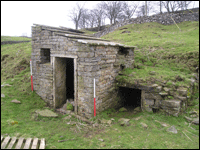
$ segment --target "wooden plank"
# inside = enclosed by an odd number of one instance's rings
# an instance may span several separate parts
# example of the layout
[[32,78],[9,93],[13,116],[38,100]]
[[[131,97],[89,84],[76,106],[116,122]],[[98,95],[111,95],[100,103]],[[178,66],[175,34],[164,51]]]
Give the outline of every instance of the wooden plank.
[[38,142],[38,138],[34,138],[33,143],[31,149],[36,149],[37,147]]
[[45,139],[43,137],[40,142],[40,146],[39,149],[45,149]]
[[27,138],[25,145],[23,149],[29,149],[30,147],[31,142],[32,138]]
[[16,149],[20,149],[22,145],[24,138],[19,138],[18,142],[15,148]]
[[15,143],[17,138],[15,137],[13,137],[10,143],[7,148],[7,149],[11,149],[14,144]]
[[1,145],[1,149],[4,149],[8,143],[10,139],[9,135],[8,137],[6,137]]

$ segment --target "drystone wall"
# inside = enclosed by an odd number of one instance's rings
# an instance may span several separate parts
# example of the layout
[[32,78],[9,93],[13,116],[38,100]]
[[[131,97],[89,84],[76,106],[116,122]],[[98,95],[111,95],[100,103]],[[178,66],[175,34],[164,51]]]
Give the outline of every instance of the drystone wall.
[[3,41],[2,40],[1,45],[8,44],[13,44],[26,42],[31,42],[29,41]]
[[[154,84],[146,86],[141,84],[142,83],[133,84],[135,83],[128,83],[125,81],[123,81],[117,80],[118,86],[122,87],[126,87],[136,89],[140,89],[141,91],[141,107],[142,109],[150,112],[150,111],[157,110],[163,111],[167,114],[172,115],[178,117],[178,115],[184,112],[187,106],[188,98],[187,93],[188,95],[188,89],[183,87],[171,86],[170,87],[166,85],[166,82],[161,82],[158,84]],[[115,94],[117,95],[117,89]]]
[[[166,13],[160,14],[149,16],[145,16],[134,18],[129,19],[123,22],[121,22],[114,24],[102,31],[98,32],[93,35],[96,37],[100,37],[109,33],[112,32],[118,28],[128,24],[140,24],[150,22],[157,22],[161,24],[166,25],[174,24],[174,20],[176,23],[180,23],[184,21],[199,21],[199,9],[195,10],[193,13],[187,12],[182,12],[182,11],[174,13]],[[172,19],[173,17],[173,21]]]

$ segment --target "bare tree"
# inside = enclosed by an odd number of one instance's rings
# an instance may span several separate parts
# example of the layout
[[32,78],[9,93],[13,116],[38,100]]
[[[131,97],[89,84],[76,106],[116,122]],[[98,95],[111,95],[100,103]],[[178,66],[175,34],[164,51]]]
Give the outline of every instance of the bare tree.
[[83,29],[89,26],[89,17],[90,19],[89,10],[87,9],[83,9],[82,14],[80,18],[78,28],[79,26],[82,30]]
[[169,12],[174,12],[178,10],[179,8],[179,6],[178,1],[162,1],[163,6],[164,6],[168,13]]
[[77,29],[78,29],[80,19],[84,9],[84,3],[82,6],[78,3],[77,2],[75,7],[73,7],[73,8],[70,12],[69,16],[72,21],[74,22],[76,30]]
[[179,8],[181,8],[181,10],[186,10],[191,3],[193,1],[177,1]]
[[110,20],[110,24],[114,23],[113,22],[113,20],[115,24],[118,17],[119,18],[123,10],[123,3],[125,2],[121,1],[107,1],[103,2],[104,4],[104,8],[106,15]]
[[123,9],[123,15],[122,15],[125,21],[125,19],[130,19],[134,14],[138,6],[138,3],[134,3],[134,2],[130,4],[128,2],[124,2]]
[[162,14],[162,1],[159,1],[160,14]]
[[91,29],[92,28],[95,26],[96,18],[95,11],[94,10],[90,10],[89,15],[88,23]]
[[105,13],[104,10],[104,6],[106,6],[102,3],[98,3],[100,4],[97,4],[95,10],[94,8],[94,13],[96,17],[96,24],[98,28],[98,32],[100,29],[101,24],[102,26],[102,22],[104,18]]
[[145,3],[143,3],[138,9],[137,14],[138,18],[140,16],[148,16],[150,12],[150,11],[155,10],[152,8],[154,8],[152,4],[154,3],[151,1],[145,1]]

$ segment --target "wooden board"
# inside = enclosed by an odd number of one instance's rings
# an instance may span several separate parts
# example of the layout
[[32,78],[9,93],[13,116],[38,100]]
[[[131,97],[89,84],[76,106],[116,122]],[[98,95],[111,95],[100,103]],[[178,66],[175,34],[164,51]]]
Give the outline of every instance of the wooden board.
[[22,145],[24,138],[19,138],[18,142],[15,148],[16,149],[20,149]]
[[31,142],[32,138],[27,138],[25,145],[23,149],[29,149],[30,147]]
[[34,138],[33,143],[31,149],[36,149],[37,147],[38,142],[38,138]]
[[8,143],[10,139],[9,135],[8,137],[6,137],[1,145],[1,149],[4,149]]
[[13,137],[10,143],[7,148],[7,149],[11,149],[13,146],[17,139],[16,137]]
[[[12,138],[8,136],[9,137],[4,138],[1,134],[1,149],[10,149],[15,148],[13,147],[16,143],[15,149],[31,149],[29,148],[34,149],[45,149],[45,138],[43,138],[40,140],[37,138],[31,139],[33,138],[28,138],[26,139],[22,138],[12,137]],[[25,143],[23,147],[22,146],[25,141]],[[17,143],[17,138],[18,140],[18,141]],[[7,145],[7,148],[6,147]]]
[[45,139],[43,137],[40,142],[40,146],[39,149],[45,149]]

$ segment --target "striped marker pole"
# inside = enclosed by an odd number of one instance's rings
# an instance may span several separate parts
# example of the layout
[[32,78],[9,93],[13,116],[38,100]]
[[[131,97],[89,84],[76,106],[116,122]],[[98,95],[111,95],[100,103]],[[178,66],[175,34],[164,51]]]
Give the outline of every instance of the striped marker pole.
[[30,60],[30,64],[31,76],[31,87],[33,93],[33,84],[32,71],[32,67],[31,58]]
[[95,98],[95,77],[94,79],[94,118],[96,115],[96,111]]

